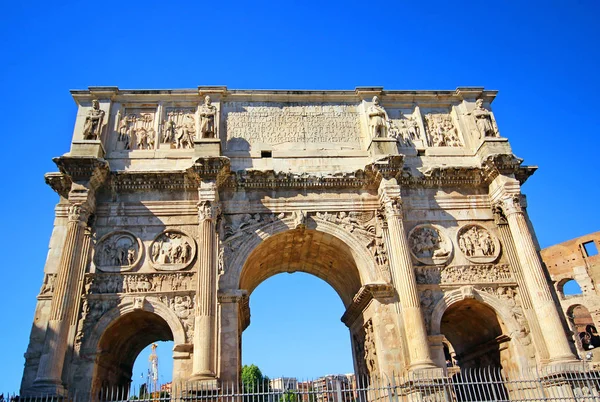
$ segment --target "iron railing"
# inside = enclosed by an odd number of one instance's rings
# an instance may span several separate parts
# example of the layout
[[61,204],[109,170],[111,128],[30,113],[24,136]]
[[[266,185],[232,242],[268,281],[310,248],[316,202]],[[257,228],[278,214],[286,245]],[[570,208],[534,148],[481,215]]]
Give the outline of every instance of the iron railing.
[[127,401],[202,402],[454,402],[487,401],[567,401],[579,402],[600,400],[600,371],[590,370],[583,365],[563,367],[553,367],[538,371],[513,371],[494,369],[447,369],[444,376],[435,371],[415,374],[386,376],[371,378],[340,375],[332,375],[309,381],[286,378],[255,384],[236,384],[221,382],[219,387],[201,383],[187,383],[175,384],[160,391],[147,393],[128,388],[118,387],[96,391],[93,395],[75,392],[67,396],[25,395],[20,397],[7,394],[0,395],[0,402],[18,401],[23,402],[123,402]]

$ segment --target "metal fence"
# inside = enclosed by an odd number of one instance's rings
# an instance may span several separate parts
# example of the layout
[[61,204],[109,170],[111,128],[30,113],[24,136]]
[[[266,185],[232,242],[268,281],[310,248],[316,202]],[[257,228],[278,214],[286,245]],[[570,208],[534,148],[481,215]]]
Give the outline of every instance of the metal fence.
[[201,383],[193,384],[186,383],[175,384],[160,391],[148,393],[143,391],[124,388],[105,389],[92,395],[75,392],[68,396],[19,396],[4,394],[0,396],[0,402],[18,401],[45,402],[121,401],[220,402],[438,402],[495,401],[600,401],[600,372],[582,367],[554,367],[540,371],[516,372],[494,369],[448,369],[443,377],[437,373],[385,376],[374,378],[368,378],[340,375],[331,375],[308,381],[300,381],[293,378],[278,379],[256,384],[234,384],[222,382],[218,388]]

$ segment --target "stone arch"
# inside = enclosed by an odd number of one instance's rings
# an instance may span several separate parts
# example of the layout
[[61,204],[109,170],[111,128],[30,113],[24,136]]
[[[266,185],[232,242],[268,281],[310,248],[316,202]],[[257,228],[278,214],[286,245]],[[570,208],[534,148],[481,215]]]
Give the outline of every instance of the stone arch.
[[[220,347],[221,363],[220,372],[222,378],[237,380],[239,371],[242,346],[242,333],[250,323],[250,296],[255,288],[270,277],[285,272],[304,272],[322,279],[336,291],[346,309],[349,319],[344,321],[350,332],[354,347],[347,353],[352,353],[356,372],[364,374],[360,364],[365,357],[362,353],[367,330],[372,344],[379,343],[386,333],[399,333],[397,328],[390,329],[390,322],[394,322],[391,304],[376,299],[370,304],[373,285],[384,285],[389,288],[376,266],[375,260],[367,247],[368,239],[361,239],[334,223],[310,217],[298,228],[293,219],[286,218],[258,228],[243,236],[238,235],[225,241],[224,247],[230,256],[219,282],[221,322],[225,323],[226,329],[221,335]],[[402,364],[382,352],[376,355],[376,362],[370,365],[373,376],[378,372],[392,372]],[[396,350],[401,346],[395,345]],[[360,345],[355,342],[361,340]]]
[[[299,231],[303,230],[320,232],[330,236],[346,246],[353,259],[359,274],[361,284],[385,281],[377,270],[375,260],[365,245],[354,236],[336,224],[318,219],[309,218],[305,229],[294,229],[293,219],[288,218],[259,228],[255,230],[246,238],[227,265],[226,273],[220,278],[219,283],[221,289],[239,289],[240,282],[243,269],[251,254],[264,242],[273,237],[291,231]],[[343,304],[348,305],[346,299]]]
[[574,294],[575,295],[581,295],[583,294],[583,290],[581,286],[577,280],[571,277],[567,277],[560,280],[556,283],[556,289],[558,294],[560,298],[564,300],[567,296],[564,292],[564,288],[567,283],[574,282],[577,286],[579,288],[579,292]]
[[580,354],[582,355],[591,349],[600,347],[600,336],[598,336],[598,332],[589,309],[584,305],[580,303],[576,303],[569,306],[566,310],[566,315],[573,334],[576,347]]
[[431,335],[442,335],[442,319],[447,311],[453,307],[465,302],[472,302],[479,303],[485,309],[489,309],[495,316],[503,334],[509,337],[508,341],[511,349],[511,360],[518,370],[522,370],[528,367],[528,364],[525,351],[521,339],[525,334],[526,329],[521,326],[514,316],[510,308],[501,300],[485,292],[475,289],[471,286],[463,286],[465,287],[448,292],[444,296],[435,306],[432,313],[431,322]]
[[127,297],[119,305],[108,311],[99,319],[82,348],[82,354],[95,357],[90,387],[91,395],[97,395],[102,387],[127,387],[131,379],[131,370],[136,358],[143,349],[153,342],[173,340],[175,348],[186,343],[186,333],[182,323],[172,310],[155,297],[143,297],[135,298]]

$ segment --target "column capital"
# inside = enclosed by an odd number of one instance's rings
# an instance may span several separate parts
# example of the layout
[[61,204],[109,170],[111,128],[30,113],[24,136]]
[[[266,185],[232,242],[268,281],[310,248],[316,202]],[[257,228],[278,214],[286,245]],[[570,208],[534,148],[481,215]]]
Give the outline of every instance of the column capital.
[[88,219],[91,213],[91,208],[84,203],[71,203],[68,208],[68,222],[76,222],[81,223],[87,226]]
[[207,220],[211,220],[215,221],[221,212],[220,203],[215,201],[203,200],[197,204],[198,210],[198,217],[200,222]]
[[505,216],[509,216],[516,213],[523,213],[523,206],[521,200],[521,194],[509,194],[504,196],[503,196],[498,204],[499,204]]
[[389,217],[394,216],[403,216],[403,204],[402,199],[400,195],[399,187],[398,185],[398,189],[385,189],[379,193],[379,201],[384,210],[385,214]]

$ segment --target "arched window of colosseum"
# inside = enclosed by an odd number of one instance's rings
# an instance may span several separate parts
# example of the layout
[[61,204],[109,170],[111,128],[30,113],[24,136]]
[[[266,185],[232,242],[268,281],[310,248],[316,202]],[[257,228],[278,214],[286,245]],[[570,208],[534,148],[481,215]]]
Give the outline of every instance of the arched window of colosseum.
[[557,289],[559,294],[562,299],[572,296],[582,295],[582,290],[579,284],[573,279],[566,279],[558,283]]

